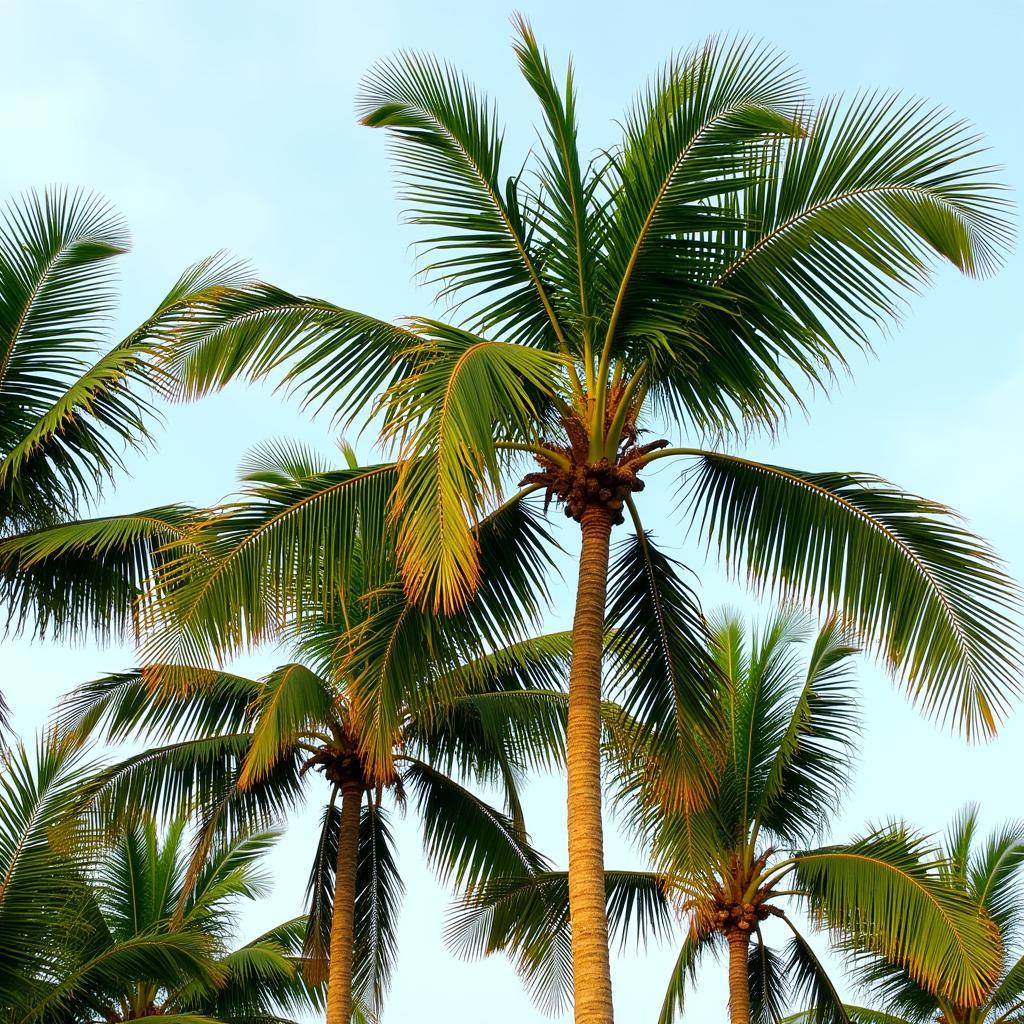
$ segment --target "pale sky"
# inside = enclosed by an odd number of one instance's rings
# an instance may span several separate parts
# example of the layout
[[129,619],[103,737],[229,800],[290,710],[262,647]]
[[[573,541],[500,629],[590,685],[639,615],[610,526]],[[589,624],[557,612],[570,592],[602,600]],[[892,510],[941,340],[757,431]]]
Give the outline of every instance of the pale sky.
[[[404,47],[432,50],[462,66],[501,103],[511,170],[532,140],[533,107],[510,50],[509,5],[494,0],[378,3],[156,2],[0,0],[0,129],[7,141],[0,167],[0,198],[52,182],[100,191],[124,214],[134,236],[133,252],[121,261],[123,304],[116,328],[123,331],[142,318],[187,264],[221,248],[251,260],[268,281],[384,317],[428,311],[430,298],[414,281],[410,230],[400,224],[382,135],[357,126],[353,101],[360,77],[375,60]],[[625,3],[524,0],[520,5],[556,61],[575,55],[585,149],[608,144],[634,91],[672,50],[689,47],[711,33],[740,31],[762,37],[791,54],[816,96],[882,86],[924,96],[974,121],[987,137],[1004,180],[1018,191],[1024,172],[1019,86],[1022,21],[1017,0],[873,0],[835,7],[812,0],[702,4],[635,0]],[[877,338],[877,358],[853,358],[854,377],[793,425],[775,446],[756,444],[750,452],[799,469],[869,470],[960,510],[975,530],[992,541],[1018,579],[1024,576],[1024,510],[1020,450],[1024,426],[1024,334],[1018,309],[1024,263],[1019,253],[993,281],[966,281],[943,269],[890,336]],[[967,801],[982,801],[987,825],[1023,813],[1019,778],[1024,716],[1017,712],[996,742],[972,748],[918,716],[871,659],[860,660],[865,729],[854,789],[832,835],[841,840],[869,822],[900,815],[936,831]],[[131,463],[131,475],[102,504],[104,510],[131,510],[174,501],[206,505],[233,490],[237,461],[250,446],[274,437],[301,436],[331,450],[329,423],[310,423],[266,390],[237,388],[201,404],[170,410],[157,452]],[[383,1021],[509,1024],[537,1017],[514,973],[501,958],[465,965],[443,950],[441,930],[446,897],[422,866],[411,819],[397,830],[408,893],[402,919],[400,964]],[[60,694],[88,678],[132,664],[129,649],[66,648],[7,640],[0,652],[0,681],[21,732],[29,736],[44,723]],[[245,919],[251,932],[298,913],[316,829],[317,806],[295,819],[272,859],[275,893]],[[666,468],[644,496],[646,524],[701,572],[704,605],[742,599],[686,537],[673,500],[675,474]],[[675,948],[618,958],[615,971],[617,1016],[623,1024],[655,1020]],[[564,864],[564,786],[556,777],[532,785],[527,800],[528,823],[540,847]],[[725,1021],[724,970],[707,967],[686,1018],[692,1022]],[[643,859],[613,830],[608,845],[609,866],[640,865]],[[275,652],[264,650],[238,664],[256,675],[274,666]],[[567,600],[559,589],[548,626],[565,626]]]

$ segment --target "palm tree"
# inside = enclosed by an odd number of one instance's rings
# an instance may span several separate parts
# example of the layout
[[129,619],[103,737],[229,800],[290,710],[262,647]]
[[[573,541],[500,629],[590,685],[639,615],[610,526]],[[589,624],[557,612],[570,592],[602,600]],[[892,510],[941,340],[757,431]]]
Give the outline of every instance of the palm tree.
[[179,505],[150,509],[137,514],[78,522],[77,518],[123,468],[123,452],[148,445],[158,417],[153,398],[168,393],[170,381],[156,363],[166,356],[176,328],[199,310],[216,323],[218,303],[251,281],[243,266],[215,256],[187,269],[144,322],[112,345],[106,331],[114,309],[113,260],[127,251],[128,235],[122,220],[98,197],[56,188],[9,204],[0,222],[0,603],[6,608],[8,629],[31,625],[39,635],[74,636],[89,628],[101,636],[115,635],[129,625],[141,582],[149,572],[154,550],[179,536],[188,511]]
[[[982,841],[979,837],[978,814],[976,807],[968,807],[956,818],[946,836],[940,867],[944,883],[953,893],[968,899],[980,914],[993,922],[999,933],[992,944],[998,958],[997,969],[988,986],[969,995],[960,990],[954,970],[921,981],[897,962],[878,956],[854,955],[855,972],[878,1009],[849,1005],[843,1007],[850,1024],[1013,1024],[1024,1018],[1024,963],[1021,947],[1024,906],[1020,884],[1020,872],[1024,857],[1024,825],[1014,822],[995,831]],[[787,1019],[795,1024],[810,1024],[821,1019],[814,1011],[806,1011]]]
[[270,892],[265,878],[257,871],[258,863],[276,837],[272,834],[243,836],[209,849],[201,862],[191,866],[184,820],[178,819],[160,836],[152,819],[124,832],[103,856],[69,907],[50,934],[59,940],[45,972],[29,980],[10,1019],[14,1024],[94,1024],[141,1020],[195,1024],[242,1020],[256,1024],[282,1024],[323,1005],[323,989],[304,982],[301,951],[305,921],[300,918],[281,924],[242,946],[234,946],[235,907],[240,901],[262,899]]
[[[847,843],[815,847],[849,783],[857,729],[856,696],[851,687],[852,638],[834,619],[819,631],[803,665],[797,651],[809,637],[806,619],[792,610],[782,610],[759,632],[749,632],[736,616],[726,615],[713,622],[712,649],[726,729],[717,784],[708,806],[688,811],[672,808],[673,792],[665,793],[660,739],[615,708],[605,707],[606,747],[626,829],[653,855],[656,872],[607,872],[608,913],[616,931],[624,932],[632,912],[655,939],[667,933],[669,906],[681,907],[689,922],[659,1019],[669,1024],[682,1012],[686,992],[705,956],[726,950],[732,1024],[777,1021],[791,1000],[810,1001],[818,1024],[850,1024],[828,973],[790,913],[793,899],[863,954],[885,952],[907,977],[931,984],[942,978],[959,997],[974,999],[987,990],[998,969],[997,942],[976,903],[949,889],[946,876],[952,862],[935,859],[927,839],[895,823]],[[512,953],[534,991],[558,1003],[551,957],[566,946],[568,913],[565,873],[547,872],[489,883],[469,894],[449,928],[450,938],[465,952],[479,955],[501,950]],[[777,918],[791,935],[784,955],[769,947],[762,926]]]
[[[169,367],[185,397],[205,393],[235,377],[276,375],[311,408],[331,408],[348,423],[376,407],[400,462],[390,513],[408,597],[442,614],[460,609],[485,579],[477,537],[481,519],[496,505],[540,492],[580,525],[581,546],[573,631],[568,747],[568,836],[577,1022],[609,1024],[612,1011],[604,888],[599,744],[603,642],[609,593],[630,593],[655,614],[663,591],[636,498],[652,462],[675,457],[686,467],[688,509],[707,541],[756,584],[843,614],[926,708],[976,736],[994,732],[1016,680],[1014,589],[987,546],[964,529],[946,508],[861,472],[809,472],[760,463],[719,445],[753,430],[778,431],[806,386],[826,391],[852,348],[865,348],[938,258],[973,276],[996,269],[1010,238],[1004,199],[976,158],[980,143],[971,127],[917,100],[875,93],[812,105],[791,65],[773,49],[747,40],[713,40],[669,62],[629,108],[620,142],[586,163],[578,153],[577,99],[571,66],[560,81],[526,22],[517,22],[516,56],[542,110],[541,142],[510,177],[502,164],[502,132],[492,103],[456,70],[426,55],[405,54],[379,65],[364,81],[363,122],[392,135],[411,221],[424,231],[428,274],[455,315],[451,323],[421,316],[396,325],[324,302],[263,287],[236,296],[234,317],[184,324]],[[691,762],[679,782],[683,803],[703,800],[715,780],[701,736],[714,730],[711,695],[702,688],[700,616],[695,612],[667,625],[630,710],[672,701],[678,710],[678,750]],[[629,579],[609,579],[611,528],[628,517],[636,529]],[[657,424],[688,442],[676,448],[650,430]],[[509,481],[523,484],[506,500]]]
[[[311,768],[323,772],[330,792],[309,886],[310,908],[306,950],[311,965],[329,965],[328,1022],[348,1024],[354,1000],[379,1005],[395,957],[393,919],[401,888],[393,856],[387,809],[411,792],[422,815],[427,854],[444,879],[469,887],[492,875],[542,869],[544,862],[528,845],[516,784],[525,767],[559,759],[564,743],[557,710],[531,699],[533,689],[557,687],[568,666],[569,634],[519,637],[524,610],[532,608],[537,566],[521,555],[536,525],[516,504],[493,516],[480,532],[491,580],[461,614],[440,622],[406,601],[383,526],[394,467],[360,467],[346,448],[347,469],[328,469],[302,446],[277,443],[251,453],[241,499],[205,515],[174,553],[168,553],[155,602],[151,641],[176,660],[99,680],[76,690],[62,711],[61,727],[80,737],[100,730],[109,741],[140,735],[164,745],[128,759],[107,773],[94,796],[114,817],[147,806],[175,807],[183,799],[202,810],[207,838],[229,823],[245,821],[250,827],[289,810]],[[286,552],[298,513],[320,516],[322,553],[315,565],[289,555],[289,592],[305,595],[305,614],[282,622],[275,589],[263,586],[267,545]],[[194,664],[205,649],[268,638],[291,640],[303,660],[280,667],[261,680],[248,680]],[[458,781],[458,776],[500,786],[507,806],[495,809]],[[338,559],[350,570],[344,584],[321,582]]]

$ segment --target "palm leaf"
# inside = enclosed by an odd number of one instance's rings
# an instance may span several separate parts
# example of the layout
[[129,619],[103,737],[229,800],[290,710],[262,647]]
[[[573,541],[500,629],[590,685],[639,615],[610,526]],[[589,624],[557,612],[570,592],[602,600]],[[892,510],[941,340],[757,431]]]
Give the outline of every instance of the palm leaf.
[[857,650],[848,631],[837,618],[826,620],[815,639],[803,686],[794,702],[787,726],[775,748],[775,755],[761,791],[755,817],[776,836],[787,836],[792,841],[806,840],[819,830],[827,809],[837,807],[849,781],[853,746],[858,734],[856,696],[851,687],[852,666],[851,657]]
[[799,885],[815,910],[832,929],[859,947],[872,951],[905,968],[914,980],[925,987],[940,984],[957,1003],[971,1003],[984,997],[998,977],[1001,955],[998,933],[989,919],[979,916],[975,903],[943,882],[924,840],[902,829],[892,828],[873,833],[845,846],[800,853],[793,858]]
[[747,959],[747,974],[751,1024],[777,1024],[781,1019],[788,989],[788,977],[782,957],[764,943],[759,935],[750,942]]
[[540,103],[544,124],[541,167],[538,174],[543,197],[536,214],[536,231],[545,241],[543,248],[545,277],[552,281],[552,302],[557,308],[562,322],[570,326],[569,338],[583,337],[583,360],[589,360],[592,349],[591,320],[596,306],[594,289],[597,282],[598,240],[592,214],[594,192],[600,181],[599,176],[586,174],[581,165],[578,141],[577,100],[572,63],[568,65],[563,88],[556,81],[547,54],[540,46],[532,29],[524,16],[514,18],[517,36],[515,50],[521,72]]
[[547,862],[528,842],[528,838],[513,820],[455,781],[424,762],[406,758],[402,772],[403,783],[412,795],[422,819],[424,850],[429,861],[444,882],[450,881],[459,888],[473,889],[493,877],[520,876],[525,872],[543,871]]
[[493,106],[460,73],[427,55],[406,53],[393,60],[382,62],[365,78],[359,104],[363,124],[389,129],[395,142],[394,151],[400,169],[402,197],[409,205],[410,222],[426,228],[427,275],[440,283],[440,298],[450,298],[460,292],[479,300],[475,318],[481,329],[506,327],[522,340],[550,344],[561,332],[531,240],[532,229],[520,204],[516,178],[503,191],[500,167],[502,140]]
[[[991,169],[976,162],[981,143],[971,126],[917,100],[867,93],[848,101],[827,100],[809,119],[801,136],[765,145],[751,167],[752,184],[734,198],[733,210],[744,226],[720,234],[711,254],[721,261],[708,282],[719,298],[694,304],[693,334],[704,340],[704,365],[666,375],[664,399],[681,412],[693,408],[713,430],[715,406],[726,397],[747,421],[769,415],[797,396],[789,379],[789,367],[795,365],[811,380],[826,382],[834,367],[843,365],[842,345],[849,339],[866,346],[869,330],[892,321],[901,312],[903,296],[926,279],[934,258],[947,260],[968,274],[985,274],[997,267],[1012,235],[999,187],[987,181]],[[763,399],[746,385],[762,377]],[[718,421],[727,426],[733,418],[723,412]]]
[[392,511],[397,530],[396,548],[408,594],[417,602],[450,613],[466,603],[481,578],[475,532],[491,501],[499,498],[500,459],[495,436],[511,442],[534,443],[544,406],[553,396],[552,380],[556,381],[564,367],[558,356],[522,346],[493,341],[432,321],[421,323],[425,340],[411,357],[412,370],[392,387],[386,401],[385,436],[399,445],[399,474]]
[[644,732],[648,755],[658,761],[660,799],[667,808],[695,808],[706,801],[714,783],[714,746],[720,726],[717,696],[720,680],[709,650],[709,636],[696,595],[678,573],[678,564],[658,549],[649,533],[638,534],[624,542],[609,569],[606,623],[612,685],[621,692],[622,707]]
[[[701,365],[705,351],[689,309],[696,302],[718,303],[709,286],[714,263],[727,257],[741,222],[724,198],[752,184],[751,162],[753,147],[768,137],[799,134],[798,110],[803,101],[799,78],[780,53],[749,39],[710,39],[701,46],[670,61],[637,100],[625,119],[623,145],[613,158],[608,188],[613,194],[604,267],[613,296],[607,336],[617,355],[627,355],[626,338],[646,354],[655,380],[662,365]],[[745,383],[738,375],[751,371],[735,358],[718,370],[724,381],[733,372],[732,388],[761,401],[759,377]],[[714,374],[717,368],[713,363],[705,371]],[[716,401],[708,393],[701,400]]]
[[162,563],[150,609],[145,646],[147,663],[201,665],[276,634],[290,622],[301,627],[303,620],[347,597],[360,572],[369,572],[366,562],[389,557],[383,534],[387,500],[395,479],[393,468],[386,465],[327,472],[292,482],[253,485],[244,500],[225,505],[197,527]]
[[851,1024],[851,1019],[826,969],[811,946],[789,919],[785,919],[793,934],[788,950],[785,972],[790,979],[792,1002],[811,1007],[807,1014],[808,1024],[812,1021],[816,1024]]
[[705,451],[692,478],[689,499],[701,521],[701,530],[736,572],[743,565],[754,582],[843,615],[857,630],[866,645],[880,652],[928,712],[960,725],[969,736],[993,733],[1019,683],[1014,647],[1020,633],[1012,615],[1018,604],[1017,591],[986,544],[960,526],[946,507],[901,491],[876,477],[847,473],[806,473]]
[[370,802],[361,811],[356,886],[353,988],[358,1000],[374,1014],[379,1013],[396,965],[398,944],[397,931],[398,915],[404,887],[398,872],[391,829],[387,813],[375,802]]
[[184,538],[195,511],[179,504],[122,515],[62,524],[0,540],[0,603],[8,607],[8,625],[20,628],[32,620],[37,635],[57,638],[89,631],[103,638],[130,635],[138,626],[137,604],[147,581],[163,560],[166,547]]
[[672,970],[658,1019],[658,1024],[672,1024],[683,1016],[685,1007],[686,988],[695,984],[697,971],[701,957],[709,951],[717,954],[716,943],[720,942],[721,937],[719,932],[694,933],[690,931],[684,939]]
[[59,913],[80,904],[76,896],[82,874],[91,867],[94,849],[76,826],[77,787],[81,773],[91,770],[83,760],[80,746],[54,736],[39,740],[34,755],[22,743],[7,752],[0,770],[0,998],[5,1006],[31,1005],[31,980],[49,967],[54,952],[53,943],[59,933]]
[[173,347],[162,365],[180,398],[193,399],[220,389],[238,377],[252,381],[275,377],[286,393],[301,395],[301,406],[315,414],[328,409],[337,423],[350,424],[367,411],[403,367],[403,353],[421,340],[411,330],[313,298],[295,295],[261,282],[247,282],[201,296],[191,304],[188,318],[175,327]]
[[[557,1013],[570,1002],[572,990],[571,946],[569,928],[568,880],[566,872],[543,870],[526,874],[497,876],[467,893],[455,907],[446,926],[446,941],[461,957],[478,958],[501,950],[509,955],[527,984],[532,998],[544,1012]],[[671,917],[664,876],[644,872],[608,871],[605,875],[610,934],[624,943],[635,926],[637,941],[655,938],[670,926]]]
[[260,780],[282,759],[292,755],[299,740],[329,719],[335,708],[335,695],[327,682],[301,664],[292,663],[277,668],[267,676],[254,708],[254,725],[251,742],[237,783],[243,789]]

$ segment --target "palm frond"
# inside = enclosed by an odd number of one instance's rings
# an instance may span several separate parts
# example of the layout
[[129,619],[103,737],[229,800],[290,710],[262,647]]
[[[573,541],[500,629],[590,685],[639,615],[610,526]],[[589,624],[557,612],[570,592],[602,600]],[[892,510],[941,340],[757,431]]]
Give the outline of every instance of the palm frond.
[[77,687],[63,698],[53,718],[59,732],[81,739],[98,737],[107,742],[120,742],[131,738],[166,741],[181,736],[207,736],[247,732],[251,729],[253,705],[263,689],[258,680],[208,669],[192,669],[179,688],[155,690],[146,680],[144,669],[136,669],[107,675]]
[[[562,1011],[572,997],[572,974],[567,873],[540,869],[533,873],[495,877],[469,891],[453,909],[445,929],[446,941],[461,957],[480,958],[501,950],[511,957],[528,987],[532,998],[545,1013]],[[656,937],[670,926],[671,914],[664,876],[646,872],[608,871],[605,875],[610,934],[624,944],[635,927],[637,942]]]
[[391,828],[386,811],[374,801],[364,806],[361,813],[356,884],[354,960],[353,986],[356,998],[374,1014],[379,1013],[396,965],[398,948],[397,924],[400,905],[404,890],[398,871]]
[[750,1024],[778,1024],[782,1016],[787,997],[789,982],[783,958],[764,943],[763,939],[759,934],[750,941],[747,959],[747,972],[750,1009]]
[[935,867],[933,852],[923,838],[896,827],[880,830],[850,844],[796,854],[793,860],[799,885],[817,914],[837,933],[861,948],[880,954],[904,968],[924,988],[939,984],[957,1003],[972,1003],[983,998],[997,980],[1002,956],[998,932],[992,922],[978,914],[977,906],[966,895],[946,885]]
[[[901,313],[904,296],[925,280],[935,259],[947,260],[969,275],[987,274],[998,266],[1012,236],[1006,201],[977,157],[982,147],[975,129],[944,111],[893,95],[865,93],[847,102],[829,99],[806,121],[802,135],[765,144],[750,165],[751,185],[734,197],[733,210],[742,227],[718,233],[711,255],[722,262],[706,281],[718,298],[694,303],[693,333],[704,341],[706,380],[700,366],[665,376],[664,401],[682,414],[694,407],[713,430],[715,405],[728,396],[746,420],[768,417],[798,396],[789,378],[794,365],[813,382],[825,382],[844,361],[843,345],[848,339],[867,346],[870,330],[893,321]],[[763,398],[745,386],[761,375]],[[718,421],[730,426],[728,413]]]
[[803,686],[795,700],[787,727],[777,744],[774,759],[762,788],[756,816],[773,835],[786,837],[791,841],[807,840],[820,830],[824,816],[830,808],[836,808],[849,782],[851,761],[858,732],[856,695],[852,688],[852,656],[858,651],[849,632],[836,617],[825,622],[815,639]]
[[[105,323],[113,304],[110,259],[127,251],[127,234],[122,220],[99,198],[82,192],[54,189],[41,194],[33,192],[6,207],[0,231],[0,400],[4,412],[0,432],[0,485],[2,520],[19,513],[12,491],[20,489],[24,512],[40,512],[45,499],[68,515],[92,485],[110,473],[117,458],[108,438],[84,420],[70,429],[76,443],[54,461],[42,460],[35,475],[17,481],[16,466],[8,465],[8,458],[88,366],[101,340]],[[52,491],[46,498],[38,486],[48,483]],[[44,525],[49,518],[42,514],[34,525]],[[122,435],[132,437],[129,423]]]
[[[637,361],[645,354],[656,381],[664,365],[701,365],[706,348],[690,310],[695,302],[717,303],[710,286],[716,262],[728,259],[742,221],[726,199],[757,181],[750,160],[757,145],[774,136],[800,134],[798,112],[804,101],[798,75],[780,53],[752,39],[711,39],[688,53],[671,59],[636,101],[625,120],[623,145],[613,158],[608,189],[613,193],[604,268],[613,297],[607,337],[617,355]],[[735,392],[760,401],[761,381],[755,369],[734,358],[726,365],[706,367],[730,382]],[[716,398],[708,393],[700,399],[714,403]]]
[[248,495],[217,510],[166,554],[147,613],[145,644],[146,662],[158,664],[202,665],[277,634],[285,626],[324,611],[339,600],[346,600],[360,573],[368,574],[371,588],[384,568],[371,569],[377,559],[387,561],[389,549],[384,536],[387,501],[395,480],[393,467],[386,465],[324,473],[297,481],[251,485]]
[[517,38],[514,47],[521,72],[540,103],[544,127],[541,143],[542,160],[539,175],[543,203],[539,203],[535,216],[537,234],[544,239],[544,270],[546,278],[552,281],[552,299],[563,323],[570,327],[569,338],[583,337],[582,356],[586,362],[593,352],[592,319],[595,315],[597,274],[599,250],[597,232],[593,221],[594,193],[600,181],[600,176],[587,174],[581,164],[578,139],[577,98],[571,59],[568,65],[563,86],[559,86],[546,53],[541,47],[528,21],[521,15],[514,18]]
[[264,283],[251,281],[203,294],[191,303],[188,317],[175,326],[173,346],[162,365],[179,397],[192,400],[220,389],[237,378],[253,381],[273,378],[288,395],[300,395],[301,406],[315,415],[328,410],[337,424],[351,424],[369,410],[403,367],[403,353],[421,340],[410,329],[342,308],[323,300],[296,295]]
[[511,178],[503,189],[501,166],[502,135],[493,106],[461,73],[425,54],[406,53],[377,65],[364,81],[359,103],[363,124],[390,130],[400,174],[402,199],[409,204],[409,221],[429,231],[423,241],[427,255],[426,274],[439,284],[440,299],[477,300],[472,320],[482,329],[508,329],[519,340],[551,346],[561,330],[551,303],[538,256],[533,250],[532,229],[520,198],[517,178]]
[[301,664],[293,663],[277,668],[267,676],[253,710],[254,722],[252,738],[238,782],[240,788],[246,788],[267,775],[280,761],[294,753],[298,741],[329,719],[335,707],[335,697],[330,684]]
[[809,1008],[806,1016],[809,1024],[851,1024],[851,1019],[828,972],[809,943],[787,917],[785,921],[794,935],[788,946],[785,972],[790,981],[791,1001]]
[[700,960],[708,952],[717,953],[716,944],[721,942],[720,932],[695,933],[690,931],[684,939],[672,970],[658,1019],[658,1024],[674,1024],[684,1013],[687,988],[695,984]]
[[138,628],[137,606],[147,580],[162,562],[167,545],[183,540],[196,512],[179,504],[129,514],[60,524],[0,540],[0,604],[7,607],[8,628],[23,629],[30,623],[35,634],[55,639],[77,636],[87,631],[101,638],[128,637]]
[[420,328],[425,340],[410,356],[411,370],[391,388],[386,400],[384,437],[399,445],[399,476],[394,498],[393,519],[397,529],[396,547],[407,591],[416,602],[450,613],[465,604],[481,579],[476,531],[490,504],[500,498],[501,456],[495,440],[535,444],[544,407],[552,398],[564,365],[559,356],[524,346],[489,340],[434,321],[423,321]]
[[80,745],[54,735],[39,740],[34,754],[22,743],[7,751],[0,769],[0,1001],[6,1006],[31,1006],[33,978],[49,966],[62,912],[77,907],[76,893],[82,876],[92,865],[93,847],[75,826],[79,776],[92,768],[83,759]]
[[845,616],[868,647],[880,652],[927,712],[960,727],[971,737],[993,733],[1019,686],[1015,647],[1021,634],[1013,616],[1018,604],[1018,592],[987,545],[963,528],[945,506],[904,492],[875,477],[850,473],[807,473],[759,463],[735,456],[704,452],[692,477],[689,497],[704,534],[735,572],[744,567],[754,583]]
[[642,533],[625,540],[609,569],[606,623],[610,638],[607,645],[613,687],[620,691],[622,707],[644,732],[648,755],[658,762],[659,798],[666,808],[692,809],[707,801],[715,781],[714,751],[721,725],[717,695],[721,681],[709,649],[710,639],[697,597],[678,572],[680,566],[658,548],[649,534]]
[[450,882],[459,888],[474,889],[494,877],[520,876],[525,873],[543,871],[547,866],[546,859],[529,844],[528,838],[511,818],[447,776],[422,761],[407,759],[402,768],[403,782],[412,795],[422,820],[424,850],[429,861],[444,882]]

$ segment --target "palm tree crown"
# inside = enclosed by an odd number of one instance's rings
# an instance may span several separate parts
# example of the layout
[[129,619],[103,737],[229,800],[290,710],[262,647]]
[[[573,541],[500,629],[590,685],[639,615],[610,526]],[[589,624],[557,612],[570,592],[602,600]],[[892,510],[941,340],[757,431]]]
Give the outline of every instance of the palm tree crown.
[[302,942],[305,919],[287,921],[241,947],[234,944],[237,904],[266,896],[270,889],[257,864],[276,838],[272,833],[241,835],[205,846],[200,857],[192,857],[184,820],[172,820],[161,836],[151,817],[116,833],[112,842],[101,842],[83,819],[83,775],[89,772],[74,744],[53,737],[41,745],[34,765],[20,748],[0,779],[0,810],[5,883],[0,893],[0,940],[5,952],[0,986],[10,1024],[104,1024],[132,1020],[169,1020],[190,1024],[243,1019],[254,1024],[281,1024],[323,1006],[323,987],[303,980]]

